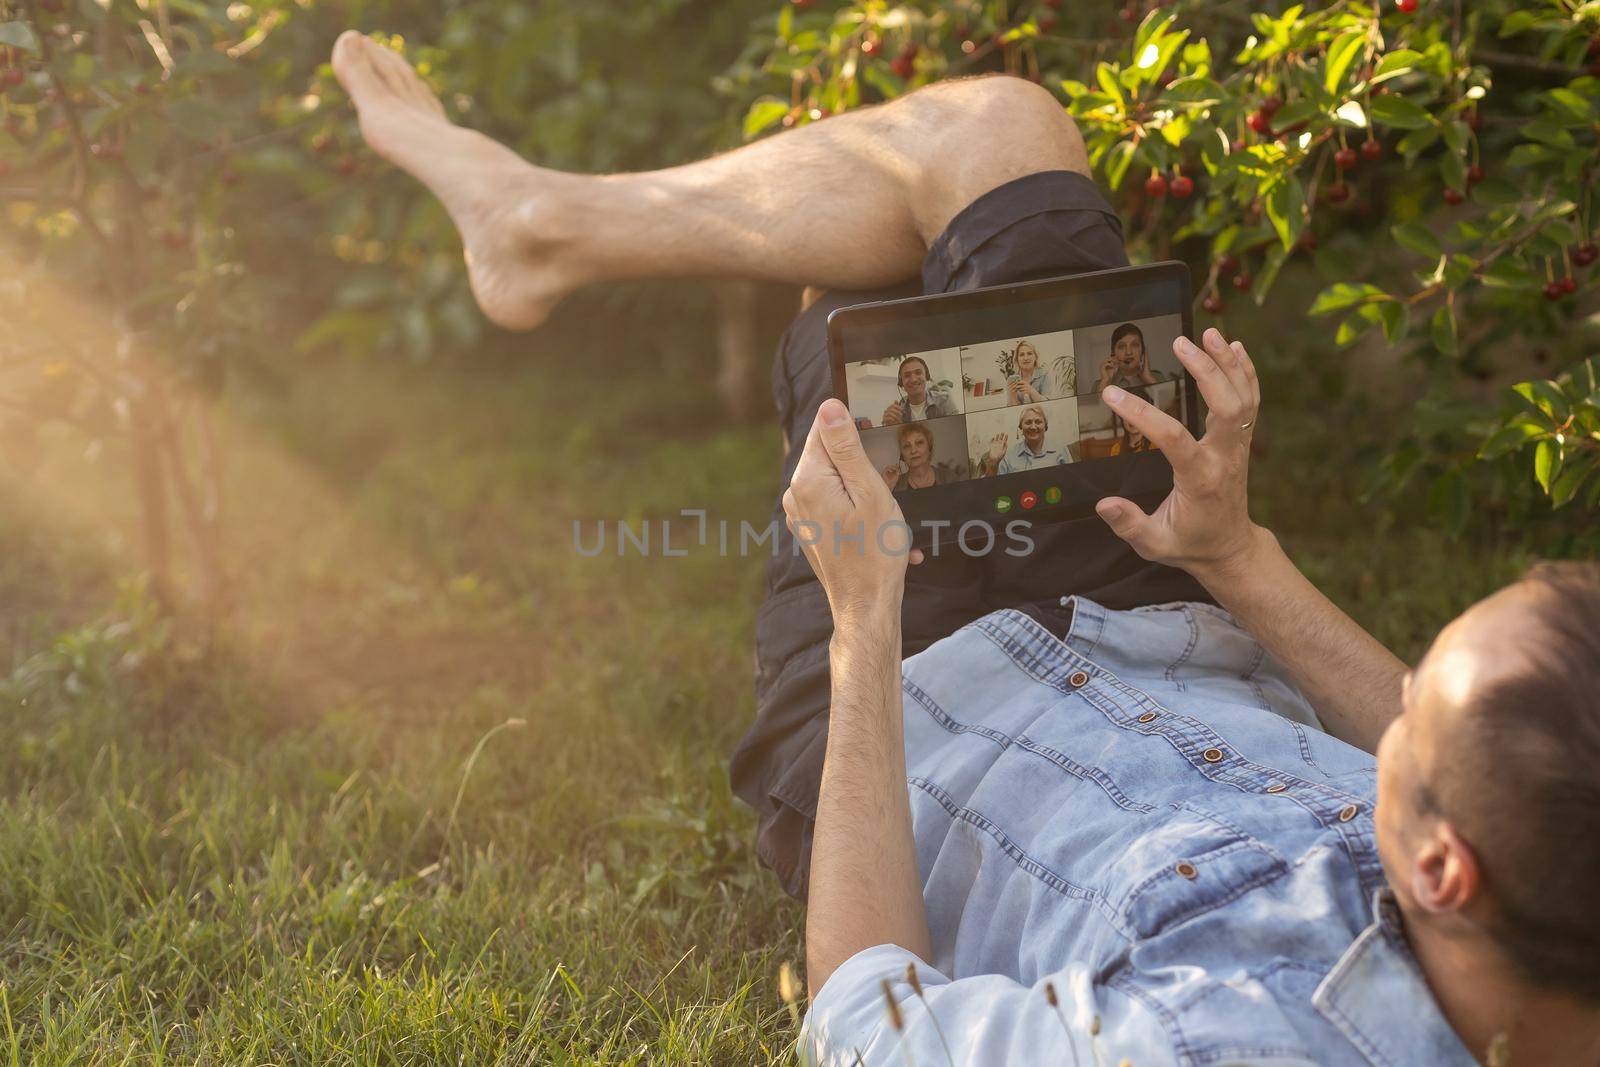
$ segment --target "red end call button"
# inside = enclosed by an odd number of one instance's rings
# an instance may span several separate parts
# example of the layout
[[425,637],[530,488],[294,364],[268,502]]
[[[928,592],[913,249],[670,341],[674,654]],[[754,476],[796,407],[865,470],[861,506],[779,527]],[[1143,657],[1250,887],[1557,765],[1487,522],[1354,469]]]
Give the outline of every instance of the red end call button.
[[1020,497],[1020,504],[1023,509],[1032,509],[1038,502],[1038,497],[1036,493],[1032,491],[1024,491]]

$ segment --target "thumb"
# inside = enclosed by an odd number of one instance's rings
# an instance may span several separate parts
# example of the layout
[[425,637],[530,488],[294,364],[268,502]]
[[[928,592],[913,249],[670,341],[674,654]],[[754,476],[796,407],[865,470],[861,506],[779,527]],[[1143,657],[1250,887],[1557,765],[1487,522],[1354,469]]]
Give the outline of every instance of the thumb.
[[1120,497],[1107,497],[1096,503],[1096,511],[1116,535],[1125,541],[1145,559],[1154,558],[1149,554],[1153,520],[1132,502]]
[[875,479],[881,488],[882,478],[878,476],[866,454],[858,432],[845,405],[839,400],[830,398],[820,406],[816,424],[821,439],[830,459],[853,498],[862,490],[869,488]]

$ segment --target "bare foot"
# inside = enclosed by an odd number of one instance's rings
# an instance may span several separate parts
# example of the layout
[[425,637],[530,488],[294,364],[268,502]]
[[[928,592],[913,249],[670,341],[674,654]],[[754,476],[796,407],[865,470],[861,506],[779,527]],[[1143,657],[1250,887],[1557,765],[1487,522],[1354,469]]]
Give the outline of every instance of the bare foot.
[[357,108],[362,134],[372,150],[420,180],[441,200],[461,233],[471,286],[479,306],[492,321],[507,329],[530,329],[542,322],[557,302],[580,283],[563,264],[563,242],[556,230],[563,218],[553,201],[567,176],[532,166],[506,147],[481,134],[450,123],[438,98],[400,55],[355,31],[340,35],[332,55],[333,70]]

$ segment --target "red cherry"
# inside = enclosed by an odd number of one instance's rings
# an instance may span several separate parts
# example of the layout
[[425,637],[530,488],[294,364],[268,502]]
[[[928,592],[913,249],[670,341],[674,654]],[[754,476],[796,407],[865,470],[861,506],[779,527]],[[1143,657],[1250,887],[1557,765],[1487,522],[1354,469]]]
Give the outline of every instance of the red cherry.
[[1159,174],[1153,174],[1145,181],[1144,188],[1148,197],[1159,198],[1165,195],[1168,190],[1168,183],[1166,178]]
[[1230,144],[1230,153],[1237,153],[1242,152],[1246,147],[1246,141],[1242,138],[1234,138]]
[[1475,184],[1481,181],[1484,176],[1483,168],[1478,164],[1474,163],[1466,169],[1466,179],[1469,184]]
[[1560,283],[1563,293],[1568,294],[1574,293],[1578,287],[1576,280],[1573,276],[1569,275],[1560,280]]
[[175,229],[169,229],[162,232],[160,239],[165,246],[175,251],[184,249],[188,243],[186,235],[182,231]]
[[1270,118],[1273,115],[1283,107],[1285,102],[1280,96],[1272,96],[1263,100],[1260,105],[1260,111]]
[[1118,13],[1118,17],[1124,22],[1130,23],[1135,21],[1137,17],[1136,12],[1130,7],[1124,7]]
[[1248,115],[1247,124],[1251,130],[1258,134],[1265,134],[1271,130],[1271,117],[1263,111],[1258,110]]
[[19,86],[25,81],[25,74],[21,69],[13,68],[0,70],[0,87],[10,88]]
[[1059,9],[1062,5],[1063,0],[1043,0],[1044,6],[1048,8]]
[[1362,145],[1360,150],[1362,155],[1369,161],[1376,160],[1382,156],[1383,150],[1381,143],[1376,140],[1366,140]]
[[958,39],[965,41],[970,37],[971,31],[969,26],[961,25],[955,29],[955,34]]
[[1225,305],[1220,295],[1213,293],[1205,297],[1203,304],[1204,309],[1208,312],[1214,314],[1218,314],[1223,310]]
[[347,177],[353,175],[358,168],[358,162],[354,156],[349,154],[345,154],[340,157],[336,164],[336,168],[340,174]]
[[1314,251],[1318,246],[1318,240],[1314,232],[1307,230],[1299,238],[1297,245],[1300,249],[1307,251]]
[[1415,12],[1418,6],[1418,0],[1396,0],[1396,7],[1400,12],[1408,14]]
[[917,50],[914,45],[909,45],[890,62],[891,69],[895,74],[903,79],[910,79],[915,74],[915,61]]
[[1464,194],[1459,190],[1452,187],[1447,187],[1442,194],[1444,200],[1447,204],[1454,205],[1460,205],[1464,200]]
[[1218,262],[1218,269],[1220,273],[1229,273],[1236,272],[1240,266],[1240,262],[1239,257],[1229,254],[1222,257]]
[[1358,154],[1356,149],[1345,147],[1335,151],[1334,160],[1336,167],[1340,170],[1352,170],[1358,163]]
[[1194,183],[1192,179],[1185,175],[1174,176],[1170,184],[1170,192],[1173,197],[1179,199],[1187,199],[1194,191]]
[[1565,293],[1564,287],[1560,281],[1552,280],[1545,284],[1543,288],[1544,294],[1548,300],[1553,301],[1559,300]]
[[1465,121],[1469,128],[1475,132],[1481,128],[1481,117],[1477,109],[1474,108],[1466,112]]
[[311,143],[312,150],[318,154],[323,154],[327,152],[332,145],[332,136],[326,132],[321,132],[314,136]]
[[1058,18],[1054,13],[1049,12],[1045,12],[1040,14],[1037,20],[1037,24],[1041,32],[1048,32],[1057,26]]
[[[876,38],[870,37],[863,40],[861,47],[862,54],[870,57],[877,55],[881,52],[881,42]],[[964,32],[964,27],[957,33]]]
[[1600,247],[1592,242],[1585,242],[1577,247],[1572,253],[1572,261],[1579,266],[1588,266],[1600,258]]
[[1251,286],[1253,282],[1252,276],[1247,272],[1241,271],[1232,278],[1232,284],[1235,289],[1241,291],[1247,291]]
[[1342,204],[1350,198],[1350,187],[1341,181],[1327,189],[1324,194],[1326,201],[1333,204]]

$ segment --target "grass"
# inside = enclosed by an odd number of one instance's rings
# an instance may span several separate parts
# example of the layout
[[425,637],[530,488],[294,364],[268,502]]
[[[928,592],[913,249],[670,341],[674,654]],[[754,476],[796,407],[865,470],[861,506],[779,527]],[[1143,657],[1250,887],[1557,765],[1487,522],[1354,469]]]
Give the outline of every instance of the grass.
[[[0,1063],[764,1063],[788,1058],[794,1022],[776,993],[780,964],[801,960],[800,913],[753,860],[753,819],[729,797],[723,761],[752,714],[750,634],[760,589],[761,560],[582,558],[571,549],[571,519],[670,517],[687,505],[730,519],[766,520],[779,448],[771,427],[729,427],[687,381],[706,370],[692,359],[668,373],[640,366],[632,380],[597,383],[566,342],[545,335],[521,362],[418,368],[334,364],[240,385],[229,398],[230,522],[238,583],[235,619],[213,635],[157,616],[125,573],[127,518],[113,455],[91,464],[64,438],[40,471],[0,483],[0,614],[10,646],[0,677],[7,743],[0,747]],[[1300,395],[1288,367],[1268,367],[1270,409],[1256,479],[1259,510],[1324,587],[1399,651],[1413,655],[1443,620],[1517,569],[1517,555],[1496,544],[1451,542],[1416,523],[1389,522],[1354,500],[1365,414],[1353,400],[1333,412]]]

